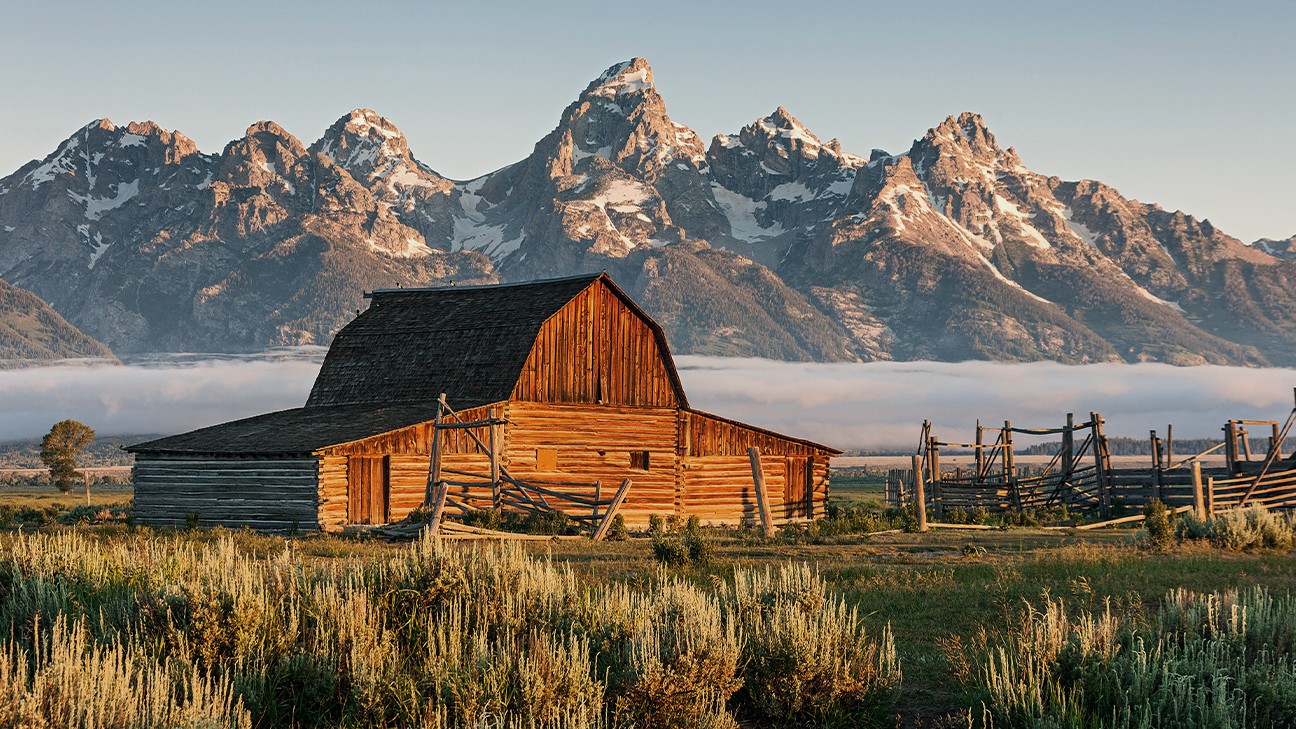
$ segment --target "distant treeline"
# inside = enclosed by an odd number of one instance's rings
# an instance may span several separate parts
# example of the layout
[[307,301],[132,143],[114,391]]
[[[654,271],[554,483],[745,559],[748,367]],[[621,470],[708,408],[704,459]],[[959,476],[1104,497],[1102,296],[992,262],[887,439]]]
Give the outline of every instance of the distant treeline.
[[[1151,442],[1149,438],[1108,437],[1110,454],[1124,456],[1151,455]],[[1220,444],[1223,439],[1197,438],[1176,439],[1173,444],[1174,455],[1186,457],[1202,452]],[[1053,455],[1061,449],[1061,440],[1047,443],[1040,443],[1018,449],[1017,453],[1023,455]],[[1269,446],[1267,437],[1250,439],[1252,454],[1265,454]],[[1083,438],[1077,436],[1074,447],[1078,448],[1083,442]],[[1214,452],[1222,454],[1223,447]]]
[[[79,465],[93,467],[120,466],[128,466],[133,464],[133,456],[121,450],[123,446],[148,440],[158,436],[98,436],[87,450]],[[45,468],[40,459],[40,440],[31,441],[0,443],[0,468],[7,469],[30,468]]]

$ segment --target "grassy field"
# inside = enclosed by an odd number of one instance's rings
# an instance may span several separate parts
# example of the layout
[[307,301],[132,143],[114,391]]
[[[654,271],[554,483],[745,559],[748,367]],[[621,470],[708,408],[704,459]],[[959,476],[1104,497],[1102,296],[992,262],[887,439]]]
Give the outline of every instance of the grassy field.
[[[589,591],[619,586],[655,592],[663,580],[677,579],[707,591],[732,582],[737,574],[809,564],[830,590],[858,612],[865,636],[892,634],[903,680],[884,726],[966,726],[988,694],[977,680],[988,646],[1007,640],[1031,610],[1061,598],[1069,610],[1106,611],[1144,626],[1170,593],[1180,589],[1203,593],[1263,587],[1276,596],[1296,592],[1296,562],[1289,551],[1228,552],[1191,544],[1164,553],[1137,546],[1132,528],[1082,532],[1017,528],[1000,530],[805,537],[790,536],[770,541],[744,530],[702,530],[711,551],[706,563],[672,567],[663,573],[650,538],[596,544],[580,541],[524,542],[520,548],[547,564],[560,566]],[[68,527],[52,521],[46,531],[83,534],[105,551],[134,548],[145,538],[172,539],[201,548],[214,548],[229,539],[238,551],[252,559],[272,561],[288,547],[297,563],[319,569],[336,569],[338,565],[377,565],[402,556],[409,548],[363,537],[318,535],[289,540],[243,532],[194,532],[159,533],[120,524]],[[881,482],[870,478],[836,478],[832,484],[835,502],[865,506],[880,501]],[[0,501],[5,508],[37,507],[42,510],[78,504],[77,499],[60,495],[4,493]],[[120,503],[130,496],[125,491],[96,494],[100,504]],[[792,724],[827,725],[834,722],[801,716]],[[0,535],[6,553],[24,537]],[[752,708],[736,713],[742,725],[751,725]],[[733,700],[746,707],[740,691]]]

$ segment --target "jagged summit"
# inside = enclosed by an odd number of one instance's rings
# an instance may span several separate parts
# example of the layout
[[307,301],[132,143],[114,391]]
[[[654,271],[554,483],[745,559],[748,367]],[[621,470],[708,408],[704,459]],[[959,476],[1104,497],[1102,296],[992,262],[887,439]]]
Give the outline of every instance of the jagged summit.
[[983,117],[979,114],[968,111],[955,116],[949,116],[937,126],[929,129],[922,139],[916,141],[913,148],[916,151],[926,148],[968,152],[979,158],[992,158],[1004,153],[988,128]]
[[652,70],[646,59],[638,56],[627,61],[613,65],[606,70],[587,87],[582,96],[597,96],[612,98],[637,94],[649,90],[655,90]]

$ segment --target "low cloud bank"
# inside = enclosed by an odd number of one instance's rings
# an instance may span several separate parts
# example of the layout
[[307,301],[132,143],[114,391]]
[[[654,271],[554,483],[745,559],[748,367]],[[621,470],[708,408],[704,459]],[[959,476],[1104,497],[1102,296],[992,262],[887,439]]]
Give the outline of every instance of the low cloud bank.
[[1292,408],[1296,370],[1217,367],[1182,368],[1159,364],[1103,364],[1072,366],[1049,363],[1018,364],[979,362],[786,363],[766,360],[685,356],[677,359],[692,406],[846,449],[916,448],[921,420],[930,419],[937,435],[946,440],[969,442],[974,436],[976,418],[994,426],[1011,419],[1017,427],[1055,427],[1064,424],[1067,411],[1084,419],[1091,410],[1103,414],[1109,435],[1143,437],[1153,428],[1164,435],[1166,423],[1174,423],[1176,437],[1218,437],[1224,420],[1232,418],[1283,420]]
[[[1142,437],[1173,422],[1177,437],[1216,437],[1225,418],[1283,419],[1291,409],[1296,370],[1217,367],[1178,368],[1160,364],[1067,366],[1050,363],[791,363],[766,360],[682,356],[676,359],[692,407],[848,449],[915,448],[920,421],[931,418],[939,436],[953,440],[970,439],[976,418],[993,425],[1010,418],[1016,426],[1041,427],[1061,425],[1068,411],[1083,419],[1092,409],[1106,416],[1109,434]],[[75,417],[106,435],[167,434],[304,404],[324,353],[322,348],[244,357],[162,356],[122,366],[62,365],[0,372],[0,441],[38,438],[57,420]]]
[[172,434],[266,412],[302,406],[318,371],[323,352],[307,351],[258,357],[197,358],[189,355],[151,358],[147,361],[119,366],[69,364],[0,371],[0,441],[27,440],[41,437],[53,423],[69,417],[81,421],[105,435]]

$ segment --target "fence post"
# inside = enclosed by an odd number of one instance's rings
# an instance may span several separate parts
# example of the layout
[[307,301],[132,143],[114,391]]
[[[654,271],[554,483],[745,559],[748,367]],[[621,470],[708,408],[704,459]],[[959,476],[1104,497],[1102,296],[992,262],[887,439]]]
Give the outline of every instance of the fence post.
[[931,482],[931,486],[934,514],[938,519],[942,517],[943,511],[941,500],[941,472],[939,448],[939,442],[935,436],[931,436],[929,443],[929,474]]
[[922,470],[921,457],[916,455],[912,458],[916,509],[918,524],[918,532],[924,532],[928,531],[924,486],[924,480]]
[[441,392],[436,409],[430,446],[429,469],[425,489],[424,506],[433,507],[438,497],[435,490],[441,479],[441,451],[442,425],[446,403],[445,394]]
[[1209,517],[1206,511],[1206,506],[1203,489],[1201,465],[1199,461],[1192,462],[1192,481],[1194,497],[1194,506],[1197,516],[1204,521]]
[[1207,479],[1206,490],[1206,497],[1208,516],[1212,517],[1216,511],[1215,496],[1215,480],[1213,477]]
[[753,479],[763,531],[767,538],[774,536],[774,529],[765,486],[761,461],[760,449],[752,446],[749,450],[749,458],[753,475]]

